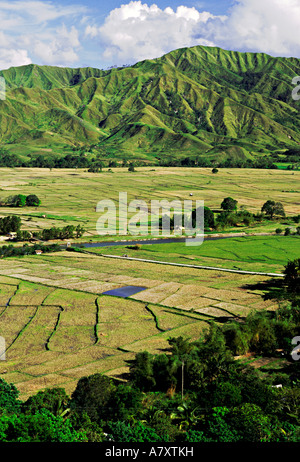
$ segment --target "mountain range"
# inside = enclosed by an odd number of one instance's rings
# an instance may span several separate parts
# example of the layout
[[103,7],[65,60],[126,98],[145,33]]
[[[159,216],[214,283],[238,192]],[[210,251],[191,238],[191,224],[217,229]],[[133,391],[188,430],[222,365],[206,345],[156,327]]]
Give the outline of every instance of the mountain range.
[[280,58],[261,53],[244,53],[224,50],[216,47],[197,46],[175,50],[159,58],[139,62],[132,66],[103,70],[92,68],[69,68],[37,65],[33,64],[11,68],[0,72],[6,83],[6,99],[0,102],[0,145],[24,156],[44,152],[60,153],[72,149],[93,147],[104,157],[128,157],[142,160],[159,159],[175,156],[183,157],[251,159],[300,147],[300,102],[292,99],[292,79],[300,73],[300,58]]

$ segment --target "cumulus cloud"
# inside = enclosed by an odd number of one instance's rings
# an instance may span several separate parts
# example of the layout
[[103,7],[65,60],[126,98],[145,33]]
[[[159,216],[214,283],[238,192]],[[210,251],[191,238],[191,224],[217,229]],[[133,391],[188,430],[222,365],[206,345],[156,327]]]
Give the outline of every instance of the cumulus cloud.
[[32,62],[30,58],[27,53],[27,50],[21,49],[14,49],[0,48],[0,69],[6,69],[10,67],[31,64]]
[[[256,51],[285,56],[300,56],[299,32],[300,28],[300,0],[237,0],[228,11],[226,16],[217,16],[205,11],[200,11],[194,7],[180,6],[175,9],[169,7],[162,9],[154,4],[150,5],[139,0],[130,2],[112,10],[102,25],[91,23],[85,27],[85,35],[91,39],[97,38],[103,48],[103,57],[108,61],[116,61],[115,64],[130,63],[144,59],[158,57],[174,49],[198,45],[216,46],[239,51]],[[196,5],[200,10],[201,2]]]
[[74,65],[93,65],[97,66],[129,64],[145,59],[156,58],[174,49],[199,45],[213,46],[240,51],[259,51],[275,55],[300,57],[299,31],[300,27],[300,0],[236,0],[225,16],[216,15],[204,10],[203,5],[210,5],[206,2],[193,0],[194,8],[182,5],[175,8],[171,6],[161,8],[151,0],[128,0],[110,12],[104,20],[96,15],[96,6],[90,7],[61,0],[0,0],[0,68],[32,63],[67,66]]
[[206,37],[217,42],[225,48],[236,49],[243,49],[251,51],[258,51],[268,53],[275,55],[290,56],[296,56],[300,57],[300,43],[299,39],[300,21],[300,0],[239,0],[231,10],[226,21],[221,24],[216,22],[212,22],[206,26]]
[[[162,10],[156,4],[149,5],[136,0],[129,3],[121,6],[111,11],[102,26],[98,27],[91,25],[87,26],[85,33],[92,38],[99,37],[105,47],[103,55],[107,60],[115,59],[118,61],[137,61],[148,58],[155,58],[167,52],[177,48],[186,47],[203,44],[208,45],[214,45],[213,41],[209,40],[204,37],[195,36],[201,27],[210,20],[217,17],[208,12],[200,12],[194,7],[179,6],[175,11],[170,6]],[[225,19],[224,17],[218,17],[221,21]]]

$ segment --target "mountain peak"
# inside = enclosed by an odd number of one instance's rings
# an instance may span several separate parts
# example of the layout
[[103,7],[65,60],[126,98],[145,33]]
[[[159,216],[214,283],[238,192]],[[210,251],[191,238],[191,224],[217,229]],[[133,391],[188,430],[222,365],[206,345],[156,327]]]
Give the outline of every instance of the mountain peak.
[[[76,68],[45,66],[34,64],[13,68],[0,72],[7,82],[7,100],[0,102],[0,135],[2,144],[23,144],[47,147],[52,146],[97,145],[105,155],[117,155],[121,152],[142,159],[167,156],[197,156],[251,159],[271,153],[279,153],[300,144],[299,105],[292,98],[292,78],[300,73],[300,59],[275,58],[263,53],[242,53],[222,49],[218,47],[196,46],[174,50],[157,59],[142,61],[131,66],[104,71],[90,67]],[[24,91],[24,87],[30,89],[30,96]]]

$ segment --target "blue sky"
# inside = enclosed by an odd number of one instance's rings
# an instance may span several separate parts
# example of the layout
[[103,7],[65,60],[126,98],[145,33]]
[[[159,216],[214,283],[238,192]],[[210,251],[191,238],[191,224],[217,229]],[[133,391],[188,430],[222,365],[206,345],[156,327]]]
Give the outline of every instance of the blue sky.
[[32,63],[48,65],[79,67],[90,66],[105,69],[113,65],[133,64],[139,60],[156,58],[174,49],[199,45],[214,46],[237,51],[263,52],[276,56],[292,56],[300,58],[300,0],[122,0],[87,0],[0,0],[0,69]]

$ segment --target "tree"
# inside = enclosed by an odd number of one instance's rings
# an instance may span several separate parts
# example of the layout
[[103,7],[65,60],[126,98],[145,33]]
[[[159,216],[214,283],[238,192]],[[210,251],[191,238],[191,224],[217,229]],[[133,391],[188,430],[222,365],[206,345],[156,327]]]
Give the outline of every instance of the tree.
[[20,230],[21,224],[21,218],[14,215],[12,216],[8,216],[1,219],[0,217],[0,234],[4,235],[9,233],[12,232],[17,232]]
[[26,206],[32,206],[36,207],[40,205],[41,203],[40,199],[34,194],[31,194],[26,197]]
[[37,394],[30,397],[28,399],[23,405],[23,411],[26,413],[34,414],[43,409],[47,409],[49,411],[54,415],[59,416],[64,416],[68,408],[68,404],[69,398],[63,388],[54,388],[52,389],[47,389],[44,391],[39,391]]
[[265,215],[271,218],[269,219],[273,219],[274,216],[280,216],[284,217],[285,215],[284,207],[283,207],[282,203],[273,201],[271,200],[267,200],[263,205],[261,209],[261,212],[267,214]]
[[120,422],[108,422],[108,440],[112,439],[113,441],[124,442],[152,442],[169,441],[164,437],[160,436],[151,428],[146,425],[142,422],[138,422],[134,425],[129,425],[124,422]]
[[286,285],[289,292],[299,294],[300,292],[300,258],[299,258],[292,261],[289,261],[285,267],[284,272],[284,282]]
[[253,351],[259,354],[269,355],[273,354],[277,346],[276,334],[274,326],[264,312],[259,312],[255,313],[252,313],[247,317],[246,322],[246,326],[249,330],[249,334],[251,337],[249,341],[251,351]]
[[19,392],[16,387],[12,384],[8,383],[4,380],[0,378],[0,410],[4,410],[4,409],[9,413],[15,412],[19,410],[21,402],[18,398],[19,394]]
[[13,196],[11,205],[15,207],[24,207],[26,204],[26,196],[21,194],[17,194],[19,195]]
[[131,382],[142,391],[146,390],[150,390],[154,388],[156,382],[153,376],[153,358],[151,354],[146,351],[137,353],[134,360],[129,360],[129,365]]
[[131,162],[128,168],[129,173],[130,172],[134,172],[135,170],[134,164],[132,163]]
[[251,403],[245,403],[236,407],[231,411],[229,419],[230,426],[239,433],[239,440],[247,442],[267,442],[271,440],[272,434],[276,432],[276,426],[274,429],[274,423],[268,415],[264,414],[260,407]]
[[240,323],[232,322],[225,324],[223,331],[224,337],[225,335],[226,344],[234,356],[235,355],[239,355],[244,354],[248,352],[249,346],[249,336],[247,332],[241,327]]
[[233,384],[228,381],[221,381],[216,384],[215,390],[211,393],[212,397],[212,402],[213,406],[226,406],[231,407],[236,406],[242,403],[242,393],[240,388],[237,384]]
[[237,210],[237,205],[238,201],[230,197],[226,197],[221,204],[221,208],[225,211],[233,211]]
[[81,378],[78,382],[76,388],[71,396],[70,408],[74,408],[80,412],[86,412],[92,421],[98,422],[101,418],[105,418],[108,412],[107,405],[111,395],[115,388],[110,378],[99,373],[97,373],[90,376]]
[[108,402],[107,406],[109,410],[109,419],[116,421],[116,420],[123,421],[128,420],[131,416],[136,414],[141,406],[142,396],[142,392],[138,389],[126,383],[127,384],[119,384],[111,394]]
[[84,233],[85,232],[85,228],[83,227],[79,224],[79,226],[78,224],[75,230],[76,234],[76,238],[80,238]]
[[[206,206],[204,206],[204,228],[214,228],[215,226],[215,221],[214,214],[210,208]],[[195,229],[196,225],[196,214],[198,209],[192,211],[192,225]],[[201,211],[201,207],[200,209],[200,213]]]
[[72,428],[71,420],[66,420],[59,416],[55,416],[47,410],[43,410],[33,414],[9,415],[5,413],[0,416],[0,442],[68,442],[84,442],[88,440],[84,432],[78,432]]

